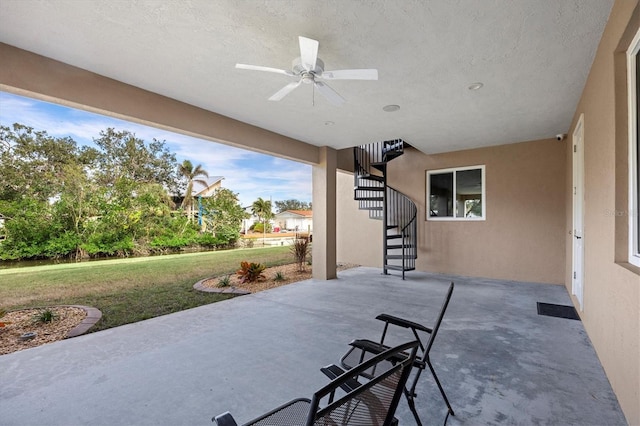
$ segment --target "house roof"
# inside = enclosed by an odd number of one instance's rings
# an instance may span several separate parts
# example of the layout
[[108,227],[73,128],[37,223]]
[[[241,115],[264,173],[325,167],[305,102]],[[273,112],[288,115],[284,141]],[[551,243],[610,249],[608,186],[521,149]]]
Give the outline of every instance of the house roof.
[[[1,0],[0,5],[0,41],[10,45],[317,146],[329,146],[337,149],[399,137],[426,154],[553,137],[568,130],[614,0],[568,0],[556,1],[500,0],[489,2],[466,0],[430,1],[388,0],[346,1],[286,0],[261,3],[231,0],[176,2],[149,2]],[[266,100],[294,79],[285,74],[236,69],[236,62],[290,70],[292,60],[300,55],[298,35],[319,40],[319,53],[327,70],[377,68],[379,81],[328,81],[329,85],[347,101],[339,108],[328,102],[310,85],[301,85],[278,103]],[[384,105],[399,105],[397,112],[383,112]],[[479,90],[467,89],[476,81],[485,85]]]
[[305,218],[312,218],[313,214],[312,210],[287,210],[276,214],[278,215],[282,215],[287,214],[299,216]]
[[211,176],[207,178],[201,178],[208,183],[206,187],[202,185],[202,184],[198,182],[194,182],[193,188],[193,192],[194,196],[196,196],[212,187],[213,186],[222,181],[225,178],[222,176]]

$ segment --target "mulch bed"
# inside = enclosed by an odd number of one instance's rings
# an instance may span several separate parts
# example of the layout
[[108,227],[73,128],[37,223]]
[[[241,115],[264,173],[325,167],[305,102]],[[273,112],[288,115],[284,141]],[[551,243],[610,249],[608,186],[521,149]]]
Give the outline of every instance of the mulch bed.
[[[225,276],[219,276],[203,280],[199,283],[201,287],[217,290],[224,292],[224,289],[231,288],[239,290],[248,293],[253,293],[279,287],[288,284],[304,280],[311,279],[312,275],[311,266],[305,265],[303,271],[299,271],[297,263],[267,268],[263,272],[265,278],[255,282],[249,283],[241,283],[239,277],[234,274],[229,275],[229,287],[220,287],[219,283]],[[353,264],[339,264],[337,269],[339,271],[359,266]],[[275,278],[278,272],[285,278],[276,282]]]
[[[34,321],[34,317],[43,309],[27,309],[9,312],[0,319],[0,321],[7,323],[5,327],[0,327],[0,355],[2,355],[38,346],[56,341],[61,340],[67,337],[67,333],[73,329],[81,323],[87,315],[84,309],[76,307],[68,307],[64,306],[48,308],[57,316],[52,322],[44,323]],[[36,337],[29,340],[20,340],[20,336],[26,333],[36,333]]]

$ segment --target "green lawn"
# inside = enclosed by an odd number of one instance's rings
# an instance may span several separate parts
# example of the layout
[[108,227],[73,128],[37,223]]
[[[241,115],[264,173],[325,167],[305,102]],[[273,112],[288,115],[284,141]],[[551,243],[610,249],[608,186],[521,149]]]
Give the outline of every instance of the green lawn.
[[0,270],[0,307],[8,310],[69,304],[78,304],[96,307],[104,313],[102,318],[91,331],[110,328],[223,300],[230,297],[194,291],[192,285],[203,278],[235,273],[241,261],[259,262],[271,266],[293,263],[293,257],[288,247],[273,247],[140,258],[123,259]]

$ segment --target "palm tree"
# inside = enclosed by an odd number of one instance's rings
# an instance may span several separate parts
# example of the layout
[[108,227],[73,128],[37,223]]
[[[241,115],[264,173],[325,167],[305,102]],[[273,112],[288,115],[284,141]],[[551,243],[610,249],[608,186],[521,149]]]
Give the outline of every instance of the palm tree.
[[202,164],[199,164],[194,168],[192,163],[188,160],[184,160],[183,163],[178,166],[178,173],[187,180],[187,185],[184,198],[181,205],[182,209],[188,209],[188,217],[190,221],[193,217],[193,198],[192,194],[193,190],[193,183],[199,183],[206,187],[208,184],[206,180],[199,178],[199,176],[209,177],[208,172],[202,168]]
[[266,221],[272,218],[274,215],[272,212],[272,206],[271,201],[263,200],[260,196],[251,206],[252,213],[258,217],[262,221],[263,225],[263,245],[265,244],[266,236]]

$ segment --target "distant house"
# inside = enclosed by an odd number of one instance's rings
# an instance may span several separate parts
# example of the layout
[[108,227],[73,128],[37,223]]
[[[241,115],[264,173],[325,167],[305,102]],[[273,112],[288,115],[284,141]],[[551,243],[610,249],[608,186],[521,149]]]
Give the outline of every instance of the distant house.
[[[194,182],[192,190],[192,195],[196,200],[199,196],[204,197],[210,197],[218,189],[222,187],[222,180],[225,178],[221,176],[212,176],[214,177],[203,178],[201,179],[207,182],[207,185],[205,186],[198,182]],[[184,194],[179,194],[177,195],[173,195],[172,199],[176,206],[180,206],[184,198]]]
[[213,195],[215,191],[221,188],[223,177],[221,176],[216,176],[207,178],[202,179],[207,182],[207,186],[204,186],[198,182],[194,182],[193,189],[193,194],[194,198],[203,197],[209,197]]
[[[212,196],[216,191],[222,187],[223,176],[214,176],[201,179],[207,182],[206,186],[194,181],[192,192],[192,195],[194,199],[194,203],[192,204],[191,211],[185,212],[191,217],[199,217],[199,198],[207,198]],[[177,208],[181,205],[184,199],[184,194],[171,197]]]
[[286,210],[275,215],[275,222],[277,227],[288,230],[304,232],[311,232],[313,229],[313,214],[311,210]]

